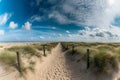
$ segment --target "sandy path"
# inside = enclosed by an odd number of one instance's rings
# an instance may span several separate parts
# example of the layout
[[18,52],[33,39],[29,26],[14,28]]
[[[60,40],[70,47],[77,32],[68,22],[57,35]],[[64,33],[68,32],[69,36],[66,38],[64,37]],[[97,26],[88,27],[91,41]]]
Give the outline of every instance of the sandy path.
[[30,74],[28,78],[27,76],[27,80],[70,80],[70,74],[69,76],[70,73],[66,66],[66,61],[65,60],[64,53],[62,53],[62,50],[60,49],[62,49],[60,44],[58,44],[58,46],[52,50],[52,53],[48,56],[43,58],[43,62],[41,62],[41,63],[36,65],[36,70],[34,76]]
[[[42,65],[42,69],[44,66],[44,69],[40,71],[40,73],[41,75],[39,80],[69,80],[70,77],[69,72],[66,68],[64,55],[63,54],[61,49],[61,45],[59,43],[58,46],[54,49],[52,53],[50,61],[49,59],[48,62],[45,63],[48,63],[43,66]],[[44,71],[44,75],[43,73]]]

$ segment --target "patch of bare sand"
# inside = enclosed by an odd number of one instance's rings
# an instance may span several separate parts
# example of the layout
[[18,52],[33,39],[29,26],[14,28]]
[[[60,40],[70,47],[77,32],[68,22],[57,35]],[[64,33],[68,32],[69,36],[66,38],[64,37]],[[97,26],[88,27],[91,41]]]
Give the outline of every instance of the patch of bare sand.
[[20,78],[19,72],[14,69],[14,68],[3,65],[5,64],[0,64],[0,80],[24,80],[21,76]]

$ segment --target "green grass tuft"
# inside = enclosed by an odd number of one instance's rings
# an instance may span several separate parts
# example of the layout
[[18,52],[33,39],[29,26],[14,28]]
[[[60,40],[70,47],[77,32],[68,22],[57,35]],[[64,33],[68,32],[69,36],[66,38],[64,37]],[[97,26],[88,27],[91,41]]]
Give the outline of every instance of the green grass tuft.
[[16,54],[12,52],[6,50],[1,52],[0,53],[0,62],[13,66],[16,66],[16,62],[17,58],[16,60]]
[[105,53],[101,52],[99,53],[94,55],[94,61],[93,65],[94,63],[94,68],[99,72],[107,72],[107,68],[108,70],[110,66],[111,68],[109,69],[116,69],[118,65],[116,64],[118,64],[115,56]]
[[[69,45],[73,44],[76,45],[74,51],[75,49],[75,55],[77,52],[76,58],[74,55],[74,57],[77,61],[79,58],[79,60],[81,59],[86,61],[86,53],[87,49],[90,49],[90,68],[93,72],[93,70],[99,72],[99,73],[106,72],[106,73],[110,71],[111,70],[115,71],[113,70],[118,69],[118,60],[120,60],[119,57],[120,59],[120,51],[119,47],[120,49],[120,44],[118,43],[119,44],[115,43],[73,43],[69,42],[71,43],[62,43],[63,46],[66,46],[66,44]],[[67,54],[72,54],[72,51],[70,46],[68,50],[67,49]]]
[[7,49],[10,51],[17,52],[17,51],[23,54],[23,55],[27,55],[40,57],[41,56],[40,53],[38,53],[35,49],[35,48],[28,46],[14,46],[10,48]]

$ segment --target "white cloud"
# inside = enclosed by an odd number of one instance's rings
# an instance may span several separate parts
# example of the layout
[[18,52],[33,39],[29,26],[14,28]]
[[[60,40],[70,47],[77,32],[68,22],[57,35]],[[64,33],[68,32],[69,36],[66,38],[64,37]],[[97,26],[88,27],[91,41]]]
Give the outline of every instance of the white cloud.
[[24,25],[22,27],[22,29],[26,30],[30,30],[32,25],[30,22],[28,22],[24,23]]
[[4,35],[5,31],[4,33],[4,30],[0,30],[0,35]]
[[5,13],[1,15],[0,16],[0,25],[2,25],[6,24],[6,23],[11,16],[11,14]]
[[68,30],[65,32],[69,34],[71,32]]
[[[109,27],[113,22],[114,24],[114,19],[119,16],[120,16],[120,0],[60,0],[58,3],[58,0],[47,0],[45,4],[44,1],[45,0],[35,0],[36,4],[40,6],[42,4],[47,5],[52,5],[48,7],[50,8],[47,8],[43,6],[40,7],[38,12],[41,13],[39,12],[45,13],[40,17],[43,19],[56,19],[53,21],[56,21],[62,24],[72,24],[72,23],[77,25],[79,26],[83,25],[81,26],[88,26],[92,27],[91,26],[104,28],[105,27]],[[37,19],[39,19],[38,16]],[[41,4],[40,3],[41,1]]]
[[[120,0],[93,0],[95,1],[91,0],[84,0],[86,1],[80,0],[70,0],[72,1],[66,0],[64,4],[66,6],[63,6],[63,11],[64,9],[65,13],[68,13],[73,15],[74,19],[73,21],[70,21],[76,24],[85,26],[85,30],[80,30],[79,33],[79,38],[81,38],[81,40],[86,41],[109,41],[107,42],[113,41],[120,40],[120,39],[117,38],[120,38],[120,27],[114,26],[112,25],[115,23],[115,19],[116,17],[120,17]],[[86,40],[83,40],[84,39]]]
[[106,29],[96,28],[90,29],[92,28],[86,27],[85,30],[80,30],[79,33],[80,36],[83,36],[87,38],[93,37],[96,38],[96,37],[103,38],[113,38],[120,37],[119,31],[120,33],[120,28],[115,26],[110,26],[110,27]]
[[57,11],[53,11],[53,12],[49,14],[49,18],[52,19],[56,19],[58,23],[59,22],[61,24],[65,24],[69,23],[69,21],[66,16],[61,14]]
[[[50,8],[50,13],[48,14],[49,18],[53,18],[54,19],[60,23],[64,24],[68,24],[73,23],[79,25],[87,26],[102,27],[100,28],[109,27],[113,22],[114,24],[114,19],[119,16],[120,16],[120,0],[70,0],[72,1],[66,0],[62,0],[57,4],[52,6],[52,8],[54,7],[54,9],[53,9]],[[53,0],[56,1],[58,0]],[[51,1],[52,3],[52,0]]]
[[18,24],[12,21],[11,21],[9,25],[10,28],[14,29],[18,27]]
[[[67,12],[73,14],[74,17],[75,15],[75,21],[72,21],[78,24],[81,24],[85,26],[92,26],[104,28],[105,27],[109,27],[113,22],[114,24],[114,19],[119,16],[120,16],[120,0],[93,0],[95,1],[91,0],[85,0],[87,1],[80,0],[74,1],[76,0],[70,0],[72,1],[66,0],[66,4],[65,2],[66,5],[70,5],[72,6],[72,9],[71,9]],[[74,6],[71,5],[75,5],[76,6]],[[63,9],[65,8],[64,6]],[[67,11],[66,8],[65,10]],[[71,8],[70,6],[69,8]],[[77,7],[79,8],[76,8]]]
[[32,22],[36,22],[34,21],[39,22],[41,21],[41,17],[37,15],[35,15],[31,17],[30,20]]

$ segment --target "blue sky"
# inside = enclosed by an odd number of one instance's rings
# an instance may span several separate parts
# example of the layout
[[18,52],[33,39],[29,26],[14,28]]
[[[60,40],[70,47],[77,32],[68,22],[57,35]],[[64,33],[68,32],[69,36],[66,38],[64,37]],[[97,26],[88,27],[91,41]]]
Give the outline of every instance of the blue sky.
[[100,41],[107,42],[119,42],[120,40],[120,1],[118,0],[70,0],[72,1],[66,0],[18,0],[0,0],[0,41],[76,41],[95,42],[102,42]]

